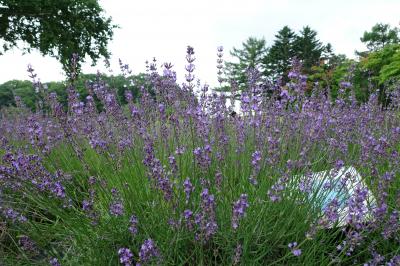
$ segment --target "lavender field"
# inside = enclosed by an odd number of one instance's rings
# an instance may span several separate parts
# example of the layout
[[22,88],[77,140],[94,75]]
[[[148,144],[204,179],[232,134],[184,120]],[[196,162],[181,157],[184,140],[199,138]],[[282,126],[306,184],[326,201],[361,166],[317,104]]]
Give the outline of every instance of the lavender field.
[[[2,108],[0,123],[0,265],[294,265],[400,265],[400,87],[393,89],[389,102],[383,104],[373,92],[365,102],[357,101],[349,79],[340,81],[337,96],[333,97],[328,89],[308,91],[305,77],[298,67],[292,67],[285,85],[264,81],[255,69],[249,69],[247,89],[238,94],[212,91],[207,84],[195,81],[195,60],[193,48],[187,47],[185,83],[179,87],[171,63],[159,68],[151,64],[138,98],[127,91],[125,98],[127,104],[121,105],[111,85],[104,82],[101,76],[87,83],[88,96],[81,102],[73,81],[68,87],[68,107],[64,108],[54,93],[48,93],[31,70],[33,85],[45,100],[33,111],[16,97],[17,107]],[[350,173],[337,176],[339,172],[351,167],[359,173],[361,181]],[[314,173],[326,172],[318,184]],[[349,183],[355,188],[343,193]],[[236,101],[241,110],[233,108]]]

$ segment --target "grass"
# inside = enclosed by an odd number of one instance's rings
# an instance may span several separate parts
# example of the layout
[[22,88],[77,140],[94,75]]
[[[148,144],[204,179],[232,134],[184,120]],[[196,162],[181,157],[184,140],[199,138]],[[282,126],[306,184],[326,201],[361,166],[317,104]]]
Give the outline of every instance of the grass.
[[[398,110],[382,110],[369,103],[359,106],[337,106],[312,98],[309,107],[298,110],[276,106],[274,100],[262,99],[266,106],[259,112],[245,113],[234,118],[212,97],[207,100],[210,108],[201,110],[195,108],[203,103],[177,105],[163,94],[172,92],[158,90],[155,98],[136,106],[143,112],[137,117],[127,114],[118,106],[109,106],[102,112],[77,114],[71,111],[66,117],[69,122],[64,123],[55,116],[23,112],[3,117],[0,130],[7,141],[0,149],[3,158],[0,162],[1,205],[0,262],[5,265],[48,265],[51,258],[57,258],[61,265],[119,265],[118,249],[128,247],[134,255],[130,263],[173,265],[344,265],[371,263],[382,255],[386,263],[400,254],[398,233],[399,223],[389,221],[398,213],[400,184],[398,160],[400,145],[395,131],[400,125]],[[374,215],[371,223],[366,225],[352,221],[345,227],[327,227],[322,225],[324,197],[311,195],[309,190],[301,191],[299,186],[303,175],[335,168],[340,159],[346,167],[353,166],[359,171],[380,205],[376,206],[362,206]],[[247,195],[249,205],[236,230],[232,226],[233,206],[242,193]],[[140,252],[145,239],[153,239],[161,256],[146,261]],[[194,215],[203,215],[203,221],[197,225],[191,220],[193,229],[189,228],[183,214],[185,210],[191,210]],[[16,210],[27,218],[27,222],[18,222],[6,215],[8,207]],[[202,194],[206,187],[214,197],[215,207],[206,207]],[[109,207],[116,202],[122,202],[123,215],[112,215]],[[133,214],[138,218],[137,235],[129,233],[130,218]],[[188,200],[184,190],[184,182],[188,177],[194,188]],[[93,141],[97,135],[108,143],[105,149],[94,147]],[[21,236],[28,236],[34,243],[34,248],[28,249],[21,244]],[[215,219],[218,229],[206,238],[205,229]],[[296,257],[287,245],[295,241],[302,254]],[[377,216],[374,212],[384,202],[388,207],[383,216]],[[252,155],[258,150],[261,154],[260,163],[253,163]],[[124,149],[119,146],[120,140],[131,140],[132,144]],[[168,107],[168,117],[158,108],[161,102]],[[55,184],[61,184],[65,195],[57,194]],[[320,187],[318,193],[325,195],[333,192]],[[275,193],[281,200],[273,201],[269,193]],[[196,148],[205,149],[199,156],[194,154]],[[384,173],[393,173],[393,178],[385,180]],[[186,147],[181,155],[175,153],[179,147]],[[248,181],[252,175],[257,181],[257,186]],[[222,173],[221,184],[216,179],[216,173]],[[93,204],[88,208],[83,207],[85,200]],[[42,153],[44,144],[50,145],[48,151]],[[166,187],[171,189],[171,197],[167,198]],[[47,138],[59,133],[59,140]],[[176,162],[176,166],[169,161],[172,154]],[[392,230],[387,238],[381,233]],[[190,97],[182,99],[183,103],[191,101]],[[19,125],[27,126],[18,132]],[[207,152],[206,145],[210,145],[211,151]],[[113,94],[103,88],[105,94]]]

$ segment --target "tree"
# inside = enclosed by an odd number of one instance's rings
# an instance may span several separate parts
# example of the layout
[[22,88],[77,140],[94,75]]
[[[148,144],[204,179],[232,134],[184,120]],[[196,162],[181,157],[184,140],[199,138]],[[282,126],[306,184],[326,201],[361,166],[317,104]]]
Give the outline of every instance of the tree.
[[351,75],[352,89],[358,101],[364,102],[368,100],[371,93],[377,93],[379,97],[379,101],[384,105],[387,105],[390,101],[390,94],[393,89],[398,88],[396,84],[400,81],[400,44],[387,44],[384,48],[366,53],[358,61],[352,60],[344,60],[339,66],[334,69],[332,87],[333,94],[336,93],[340,83],[344,78],[346,76]]
[[[317,39],[317,32],[313,30],[308,26],[304,26],[299,35],[298,34],[294,43],[294,48],[297,58],[301,60],[304,69],[303,69],[305,73],[310,73],[311,67],[319,64],[321,59],[322,54],[327,50],[325,46]],[[328,49],[331,49],[329,44]]]
[[396,28],[391,28],[389,24],[387,24],[377,23],[377,24],[373,26],[370,32],[365,31],[363,35],[360,39],[362,42],[366,44],[367,48],[371,51],[376,51],[380,49],[381,49],[388,44],[394,44],[399,42],[399,29],[395,27]]
[[[11,80],[0,85],[0,108],[15,105],[14,97],[19,96],[24,104],[30,109],[35,110],[38,101],[43,100],[44,94],[37,93],[34,86],[31,81]],[[140,96],[140,89],[143,85],[147,90],[151,90],[146,84],[146,74],[142,73],[135,75],[126,76],[119,75],[113,76],[101,75],[99,76],[100,80],[104,81],[107,87],[111,91],[115,91],[118,102],[122,105],[126,104],[125,93],[128,89],[131,91],[134,101]],[[55,81],[41,84],[42,87],[46,93],[56,93],[58,101],[66,108],[68,104],[68,96],[67,89],[70,83],[65,81],[53,82]],[[77,79],[74,84],[74,88],[79,95],[79,100],[85,102],[89,92],[87,86],[89,84],[96,81],[99,77],[95,74],[86,74],[82,73]]]
[[[308,76],[308,83],[315,88],[312,88],[320,91],[314,91],[315,94],[322,93],[328,95],[329,92],[332,96],[332,91],[335,90],[335,97],[339,82],[342,81],[347,71],[342,72],[344,70],[342,66],[345,65],[348,60],[345,55],[341,54],[337,55],[333,53],[329,53],[322,57],[321,64],[317,65],[311,67],[310,72]],[[340,67],[342,71],[338,71]]]
[[70,61],[72,54],[77,53],[80,59],[77,65],[77,71],[79,72],[81,63],[84,62],[86,56],[90,57],[94,65],[100,57],[109,58],[110,53],[107,50],[107,44],[112,38],[113,34],[113,30],[116,26],[112,24],[111,18],[104,17],[103,10],[99,5],[97,0],[39,0],[35,1],[29,0],[0,0],[0,42],[2,42],[2,47],[0,47],[0,55],[11,48],[20,46],[21,42],[26,45],[22,48],[24,52],[29,52],[33,49],[37,49],[44,55],[49,55],[54,57],[61,62],[63,68],[69,76],[74,70],[71,67]]
[[15,105],[14,97],[19,96],[24,104],[31,109],[35,109],[38,98],[34,88],[31,81],[12,80],[4,83],[0,85],[0,107]]
[[253,37],[249,37],[246,41],[242,43],[243,49],[232,48],[231,55],[236,58],[238,62],[226,62],[226,74],[228,78],[237,82],[239,89],[243,90],[246,88],[248,79],[248,69],[256,69],[262,73],[265,73],[266,69],[265,64],[263,60],[267,52],[266,44],[265,39],[258,39]]
[[382,49],[375,52],[369,53],[367,57],[361,58],[360,64],[362,68],[372,74],[373,80],[377,86],[385,85],[387,83],[393,80],[400,79],[400,44],[391,44],[386,46]]
[[296,53],[294,49],[294,42],[296,38],[295,32],[291,30],[288,26],[284,26],[275,36],[275,40],[268,53],[264,60],[265,63],[268,67],[267,74],[273,79],[280,77],[286,78],[291,66],[291,62]]
[[0,85],[0,109],[4,106],[8,106],[15,105],[14,97],[12,88],[9,87],[4,84]]
[[387,65],[383,66],[381,70],[380,71],[379,78],[381,83],[385,83],[393,80],[393,81],[397,80],[396,81],[400,80],[400,48],[398,45],[396,51],[390,59],[389,63]]

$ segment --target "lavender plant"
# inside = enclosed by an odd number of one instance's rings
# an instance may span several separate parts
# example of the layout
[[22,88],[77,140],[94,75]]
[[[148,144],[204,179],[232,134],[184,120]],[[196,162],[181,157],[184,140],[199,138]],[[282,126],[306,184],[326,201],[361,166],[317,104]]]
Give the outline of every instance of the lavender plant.
[[[399,265],[400,227],[399,217],[400,195],[400,117],[398,100],[385,109],[380,106],[374,94],[367,103],[357,103],[343,92],[335,102],[329,95],[305,93],[307,77],[301,73],[301,66],[297,63],[290,73],[288,85],[264,83],[256,69],[249,69],[249,88],[241,94],[241,111],[234,115],[223,94],[210,93],[208,85],[195,82],[195,50],[188,46],[185,84],[178,86],[172,64],[164,63],[160,74],[155,60],[148,66],[147,81],[151,91],[143,87],[138,101],[134,101],[130,93],[125,94],[127,106],[118,105],[114,91],[99,77],[88,86],[88,96],[85,102],[80,101],[73,84],[68,89],[69,101],[68,110],[62,109],[55,94],[47,95],[41,107],[34,112],[27,110],[20,102],[18,111],[1,110],[0,126],[0,265],[10,265],[253,265],[347,265],[351,264],[380,265]],[[363,183],[356,184],[354,191],[343,198],[337,190],[356,179],[350,174],[343,175],[334,183],[335,172],[351,166],[361,174]],[[312,173],[329,171],[317,186]],[[351,91],[351,84],[344,80],[340,88]],[[222,48],[218,48],[218,67],[222,64]],[[367,202],[369,190],[376,202]],[[100,101],[101,108],[96,107],[95,98]],[[30,75],[36,78],[31,67]],[[121,63],[124,72],[128,68]]]

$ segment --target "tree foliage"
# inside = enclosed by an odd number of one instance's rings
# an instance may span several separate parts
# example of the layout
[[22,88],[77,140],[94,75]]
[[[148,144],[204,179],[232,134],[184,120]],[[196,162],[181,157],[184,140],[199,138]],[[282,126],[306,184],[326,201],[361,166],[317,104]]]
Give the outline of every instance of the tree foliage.
[[[121,75],[113,76],[109,76],[103,75],[99,76],[95,74],[81,74],[74,84],[74,88],[79,94],[81,101],[85,101],[89,93],[88,88],[91,83],[100,81],[105,83],[110,90],[115,91],[119,104],[125,104],[125,91],[130,90],[134,99],[137,99],[140,94],[140,88],[143,86],[147,88],[146,81],[146,74],[140,73],[141,74],[128,76],[126,77]],[[31,81],[11,80],[0,85],[0,108],[7,106],[11,106],[15,105],[15,96],[20,97],[22,102],[30,109],[34,110],[39,100],[43,100],[41,94],[36,92],[34,86]],[[68,99],[67,89],[70,84],[67,82],[62,81],[60,82],[49,82],[41,84],[46,93],[56,93],[59,101],[66,109],[67,105]]]
[[275,40],[273,44],[270,48],[268,53],[264,60],[268,68],[267,71],[268,74],[271,78],[286,77],[291,67],[291,60],[295,57],[296,53],[294,47],[294,43],[296,39],[296,33],[286,25],[275,35]]
[[387,103],[389,100],[389,95],[393,88],[392,84],[393,85],[400,81],[400,44],[390,44],[379,50],[370,53],[365,57],[361,58],[359,66],[363,71],[364,75],[364,79],[367,79],[366,75],[367,73],[374,87],[379,89],[380,100]]
[[362,42],[366,44],[367,48],[371,51],[376,51],[385,47],[385,45],[390,44],[394,44],[399,42],[399,29],[395,27],[391,28],[389,24],[377,23],[372,27],[371,31],[365,31],[363,35],[360,39]]
[[242,43],[243,48],[235,48],[231,51],[231,55],[235,58],[237,62],[226,62],[226,69],[228,80],[235,80],[241,90],[245,89],[247,85],[247,76],[248,70],[254,68],[262,72],[264,72],[266,68],[265,65],[264,58],[267,52],[266,44],[265,39],[258,39],[253,37],[249,37],[246,41]]
[[[78,67],[79,72],[80,63],[84,61],[86,56],[89,56],[94,65],[101,57],[109,58],[109,53],[107,50],[107,44],[112,38],[113,34],[113,30],[116,26],[112,24],[111,18],[108,18],[103,15],[103,10],[99,5],[97,0],[39,0],[35,1],[29,0],[0,0],[0,38],[2,45],[0,48],[0,54],[14,47],[22,48],[24,52],[29,52],[33,49],[37,49],[44,55],[49,55],[54,57],[60,61],[67,74],[72,72],[70,65],[70,59],[73,53],[79,54],[80,60]],[[21,40],[25,46],[21,47]]]
[[[310,73],[311,67],[320,63],[321,57],[325,51],[329,52],[319,39],[317,37],[317,32],[313,30],[308,26],[305,26],[300,32],[300,34],[296,36],[294,43],[295,56],[301,60],[305,73]],[[329,49],[331,49],[329,44]]]
[[333,92],[335,97],[338,85],[341,80],[347,72],[343,68],[338,71],[341,66],[345,64],[348,60],[345,55],[341,54],[336,55],[332,53],[323,58],[322,63],[318,64],[311,67],[308,77],[308,81],[313,90],[319,90],[313,93],[323,93],[326,95]]
[[37,96],[35,92],[34,87],[30,81],[12,80],[4,83],[0,85],[0,107],[4,106],[8,106],[15,105],[15,99],[14,101],[15,96],[19,96],[26,106],[34,110],[37,100]]
[[228,79],[239,81],[239,88],[243,88],[246,84],[248,68],[257,68],[264,78],[270,80],[275,80],[279,78],[285,83],[288,81],[287,75],[292,67],[292,59],[297,58],[302,64],[304,73],[311,74],[311,68],[319,64],[321,59],[329,59],[334,57],[330,43],[324,46],[317,36],[317,32],[305,25],[298,35],[286,25],[275,35],[275,39],[271,47],[266,47],[264,39],[249,38],[243,45],[242,49],[233,48],[231,55],[236,58],[238,62],[226,62]]

